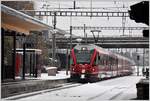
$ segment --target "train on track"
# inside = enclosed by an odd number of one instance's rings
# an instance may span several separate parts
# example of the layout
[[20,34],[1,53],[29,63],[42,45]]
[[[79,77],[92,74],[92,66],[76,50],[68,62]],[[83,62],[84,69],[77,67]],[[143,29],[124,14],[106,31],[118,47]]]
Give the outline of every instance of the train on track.
[[115,77],[129,75],[133,73],[133,67],[132,69],[133,62],[129,59],[125,57],[115,53],[113,53],[104,49],[93,44],[77,44],[71,51],[71,58],[70,75],[71,75],[70,79],[73,80],[84,80],[90,82],[94,82],[99,80],[102,79],[110,78]]

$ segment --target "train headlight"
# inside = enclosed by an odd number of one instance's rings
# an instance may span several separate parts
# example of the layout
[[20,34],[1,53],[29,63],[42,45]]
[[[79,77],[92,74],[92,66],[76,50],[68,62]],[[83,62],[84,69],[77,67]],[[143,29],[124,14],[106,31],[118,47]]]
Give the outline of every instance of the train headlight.
[[81,69],[83,70],[80,72],[85,73],[85,69]]

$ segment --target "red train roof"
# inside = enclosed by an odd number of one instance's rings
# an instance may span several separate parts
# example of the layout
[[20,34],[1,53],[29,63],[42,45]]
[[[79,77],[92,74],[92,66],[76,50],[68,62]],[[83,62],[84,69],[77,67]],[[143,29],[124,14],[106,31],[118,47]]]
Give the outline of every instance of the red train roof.
[[127,61],[131,61],[129,58],[122,56],[118,54],[112,52],[104,49],[104,48],[97,46],[93,44],[78,44],[73,48],[79,50],[80,50],[84,47],[86,47],[88,51],[89,50],[96,49],[96,50],[98,53],[108,55],[115,58],[117,57],[118,59],[122,59]]

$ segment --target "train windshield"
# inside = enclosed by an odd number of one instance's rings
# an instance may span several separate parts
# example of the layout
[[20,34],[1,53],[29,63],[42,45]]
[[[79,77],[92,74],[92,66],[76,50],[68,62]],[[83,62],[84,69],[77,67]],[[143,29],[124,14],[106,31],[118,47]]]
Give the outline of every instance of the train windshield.
[[74,50],[75,52],[77,63],[78,64],[83,64],[88,63],[89,64],[91,59],[92,53],[93,55],[94,50]]

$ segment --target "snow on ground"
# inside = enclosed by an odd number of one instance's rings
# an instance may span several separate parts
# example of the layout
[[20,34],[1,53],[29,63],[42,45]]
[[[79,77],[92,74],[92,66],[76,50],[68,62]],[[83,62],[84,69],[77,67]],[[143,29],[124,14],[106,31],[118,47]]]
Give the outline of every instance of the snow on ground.
[[66,74],[66,71],[57,71],[59,72],[55,75],[57,76],[48,76],[48,73],[43,73],[40,75],[42,76],[37,79],[42,79],[42,80],[46,79],[51,80],[61,79],[65,79],[70,77],[69,72],[67,76]]
[[35,79],[48,80],[52,80],[65,79],[70,77],[70,73],[68,71],[68,75],[66,75],[66,71],[57,71],[59,72],[55,75],[57,76],[48,76],[48,73],[41,73],[41,77],[35,78],[30,77],[26,77],[26,79]]
[[140,76],[127,76],[125,77],[121,77],[114,80],[113,79],[109,80],[105,81],[107,82],[97,83],[101,86],[106,86],[104,87],[109,86],[114,86],[114,89],[111,89],[108,93],[98,97],[95,99],[93,100],[96,101],[99,99],[112,100],[128,100],[133,99],[137,97],[136,94],[137,93],[136,90],[136,83],[139,82],[140,79],[144,77]]
[[92,101],[109,100],[128,100],[136,98],[136,83],[142,78],[144,77],[140,76],[124,76],[126,77],[122,77],[106,80],[95,83],[90,83],[84,84],[80,86],[70,88],[66,89],[63,89],[51,92],[45,93],[41,93],[43,94],[27,97],[18,100],[21,101],[29,101],[27,100],[36,101]]

